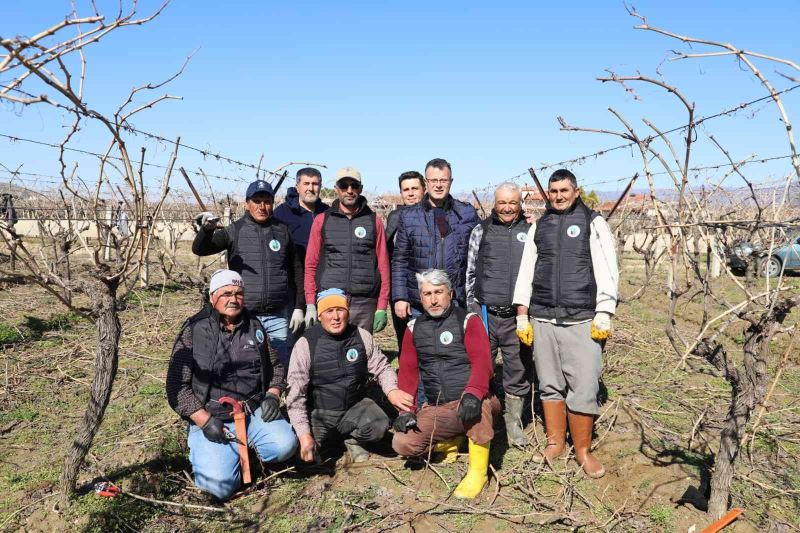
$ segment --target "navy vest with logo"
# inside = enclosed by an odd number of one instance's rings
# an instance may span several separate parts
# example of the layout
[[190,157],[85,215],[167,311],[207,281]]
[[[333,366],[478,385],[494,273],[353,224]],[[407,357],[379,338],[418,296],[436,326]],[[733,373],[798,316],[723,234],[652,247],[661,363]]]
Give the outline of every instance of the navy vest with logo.
[[316,278],[318,291],[334,288],[340,288],[352,296],[375,297],[379,294],[380,276],[377,266],[376,241],[376,215],[366,204],[366,200],[360,199],[361,207],[353,217],[349,218],[339,211],[339,200],[335,201],[329,210],[323,214],[321,255]]
[[368,372],[366,348],[356,325],[349,324],[341,335],[333,336],[325,331],[320,324],[316,324],[304,335],[309,345],[311,363],[309,389],[312,409],[345,411],[360,401],[365,397]]
[[434,318],[426,313],[415,319],[414,323],[409,325],[413,330],[413,338],[418,357],[419,372],[426,398],[430,404],[438,405],[460,399],[470,376],[471,369],[464,342],[464,329],[466,319],[469,313],[462,308],[451,303],[450,309],[441,316]]
[[232,251],[228,261],[229,268],[237,272],[242,276],[245,288],[245,306],[256,315],[279,310],[286,306],[289,292],[289,270],[294,267],[290,263],[289,248],[292,244],[288,227],[272,217],[264,225],[257,222],[247,214],[229,226],[227,230],[232,242]]
[[237,400],[247,400],[252,409],[257,408],[263,395],[265,384],[271,382],[273,371],[270,360],[266,334],[259,320],[243,311],[242,322],[239,328],[240,334],[236,345],[227,342],[225,333],[221,330],[219,313],[208,305],[187,321],[187,325],[192,328],[192,353],[194,361],[192,376],[192,389],[195,396],[213,414],[224,419],[230,419],[230,409],[215,402],[222,396],[230,396]]
[[530,226],[521,215],[509,225],[502,223],[493,212],[490,217],[482,222],[483,232],[476,264],[475,296],[480,303],[491,306],[507,307],[512,305],[514,289],[518,274],[528,230]]
[[594,317],[597,288],[594,276],[590,243],[591,222],[598,214],[587,207],[579,198],[571,208],[562,214],[550,209],[538,220],[534,238],[537,250],[537,259],[534,274],[532,296],[528,314],[536,318],[578,320],[590,319]]

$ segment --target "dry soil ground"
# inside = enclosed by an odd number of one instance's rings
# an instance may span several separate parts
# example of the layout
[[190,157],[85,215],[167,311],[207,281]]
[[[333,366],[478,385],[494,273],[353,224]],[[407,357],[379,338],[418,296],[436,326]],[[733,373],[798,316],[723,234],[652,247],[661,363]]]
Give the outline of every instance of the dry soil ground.
[[[80,478],[87,485],[69,506],[61,506],[55,491],[65,450],[84,407],[93,369],[94,325],[62,309],[41,289],[6,277],[0,291],[0,451],[0,530],[51,531],[329,531],[352,530],[401,531],[548,531],[552,530],[675,531],[700,530],[710,522],[706,514],[677,500],[691,487],[706,490],[719,430],[729,396],[728,384],[701,361],[691,360],[688,370],[673,371],[677,361],[663,334],[666,306],[663,283],[653,284],[640,300],[621,305],[615,335],[606,348],[604,386],[607,396],[596,429],[597,454],[609,473],[599,481],[585,479],[571,459],[545,468],[530,461],[532,449],[509,449],[501,436],[492,447],[493,478],[476,501],[468,505],[449,497],[466,468],[466,456],[454,464],[409,464],[393,456],[388,445],[376,449],[367,465],[346,466],[337,452],[318,468],[292,463],[265,472],[257,466],[254,483],[217,512],[145,502],[124,494],[112,499],[99,497],[91,488],[91,482],[110,478],[126,492],[154,499],[185,504],[210,505],[190,483],[184,425],[168,407],[164,393],[165,372],[172,342],[181,322],[199,307],[198,288],[159,283],[130,295],[121,314],[124,329],[119,370],[110,406]],[[749,430],[733,489],[733,505],[746,509],[744,517],[731,531],[797,531],[800,523],[800,422],[798,353],[792,355],[754,438]],[[629,257],[623,270],[623,294],[632,294],[642,266]],[[681,308],[682,325],[688,329],[699,313],[694,303]],[[379,334],[380,343],[391,357],[397,356],[392,331]],[[526,427],[533,443],[542,441],[541,421],[536,416]],[[774,360],[785,350],[786,337],[774,342]],[[797,322],[796,310],[788,323]],[[734,334],[732,345],[742,340]]]

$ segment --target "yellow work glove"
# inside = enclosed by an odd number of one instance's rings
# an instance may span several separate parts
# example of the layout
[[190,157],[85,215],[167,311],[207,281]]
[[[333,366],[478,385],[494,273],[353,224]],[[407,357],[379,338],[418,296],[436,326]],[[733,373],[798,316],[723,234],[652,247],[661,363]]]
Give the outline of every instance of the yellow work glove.
[[612,332],[611,319],[611,314],[604,312],[597,312],[591,324],[591,336],[594,341],[604,341],[611,337]]
[[527,315],[516,315],[516,333],[520,341],[527,346],[532,346],[533,340],[533,328]]

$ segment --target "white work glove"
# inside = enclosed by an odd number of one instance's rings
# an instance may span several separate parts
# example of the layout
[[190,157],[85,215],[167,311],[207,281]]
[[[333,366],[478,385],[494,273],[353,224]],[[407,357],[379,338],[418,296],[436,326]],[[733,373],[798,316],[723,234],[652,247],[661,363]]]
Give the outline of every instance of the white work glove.
[[300,309],[294,309],[289,324],[290,329],[293,333],[297,333],[297,332],[303,324],[304,312]]
[[204,211],[206,212],[202,212],[195,217],[195,223],[198,229],[201,228],[207,231],[212,232],[218,227],[219,217],[213,213],[208,211]]
[[526,346],[531,346],[533,342],[533,329],[528,316],[526,315],[516,315],[516,333],[519,340]]
[[314,304],[306,304],[305,321],[305,327],[309,328],[313,325],[318,321],[316,305]]
[[607,340],[611,335],[612,331],[611,318],[611,314],[604,312],[597,312],[591,324],[591,338],[597,341]]

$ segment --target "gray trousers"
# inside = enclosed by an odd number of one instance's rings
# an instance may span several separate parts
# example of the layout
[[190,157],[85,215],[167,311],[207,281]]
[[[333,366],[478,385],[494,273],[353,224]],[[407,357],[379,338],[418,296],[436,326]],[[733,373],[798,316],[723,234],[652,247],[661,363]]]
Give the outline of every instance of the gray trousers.
[[516,321],[515,316],[504,318],[488,313],[488,334],[490,342],[490,347],[493,358],[499,347],[502,355],[503,365],[502,379],[503,389],[506,393],[524,398],[531,390],[530,375],[532,353],[531,348],[522,344],[516,334]]
[[539,382],[539,389],[542,401],[555,400],[565,400],[570,411],[588,414],[599,414],[599,380],[602,369],[602,345],[590,337],[591,321],[570,325],[558,325],[542,321],[532,320],[534,332],[534,360]]
[[312,410],[310,419],[312,434],[316,442],[322,445],[327,438],[337,435],[346,438],[352,438],[360,443],[381,441],[391,422],[385,412],[370,398],[365,398],[346,411],[316,409]]
[[373,328],[373,323],[375,314],[377,307],[377,298],[352,296],[350,300],[349,309],[349,323],[354,324],[362,328],[371,333]]

